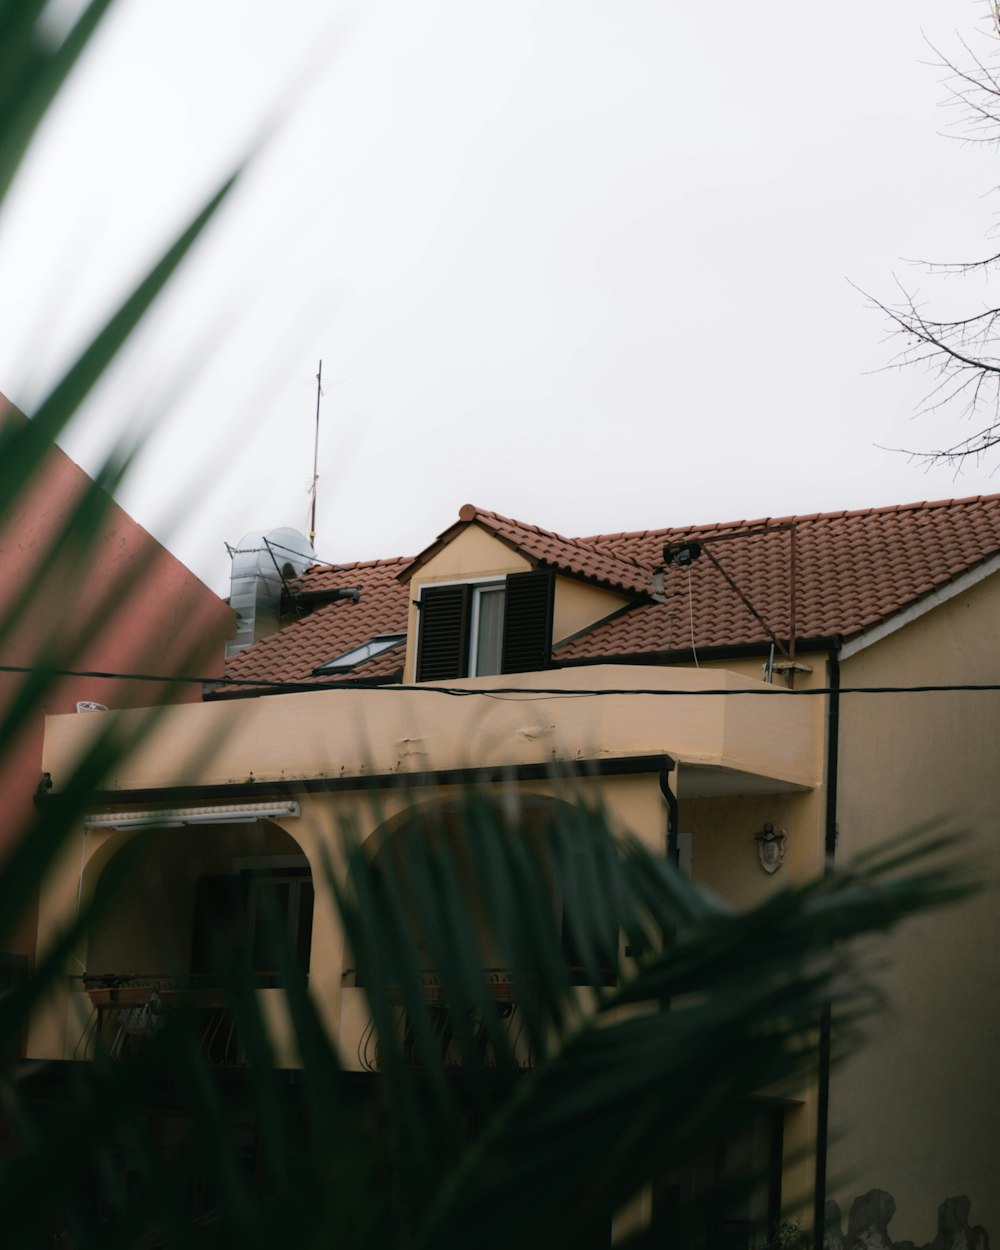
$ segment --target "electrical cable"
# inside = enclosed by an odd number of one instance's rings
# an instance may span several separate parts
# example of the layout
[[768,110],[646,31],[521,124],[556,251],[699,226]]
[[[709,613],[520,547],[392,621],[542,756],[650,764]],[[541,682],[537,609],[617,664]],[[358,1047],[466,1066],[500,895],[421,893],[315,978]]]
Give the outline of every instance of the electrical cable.
[[691,641],[691,648],[696,670],[700,668],[695,642],[694,616],[693,607],[692,580],[692,569],[690,564],[688,564],[687,571],[687,584]]
[[[0,665],[0,673],[39,674],[55,677],[137,681],[170,684],[198,684],[223,689],[251,688],[305,692],[313,691],[356,690],[402,694],[441,694],[456,697],[523,697],[523,701],[551,699],[638,695],[653,697],[793,696],[811,697],[832,694],[835,688],[829,686],[777,690],[772,686],[753,688],[709,688],[697,690],[651,688],[600,688],[568,689],[541,687],[516,687],[474,688],[421,684],[404,685],[386,682],[337,682],[194,676],[183,676],[63,669],[34,666]],[[1000,683],[943,683],[935,684],[839,687],[840,694],[891,694],[978,692],[1000,692]]]

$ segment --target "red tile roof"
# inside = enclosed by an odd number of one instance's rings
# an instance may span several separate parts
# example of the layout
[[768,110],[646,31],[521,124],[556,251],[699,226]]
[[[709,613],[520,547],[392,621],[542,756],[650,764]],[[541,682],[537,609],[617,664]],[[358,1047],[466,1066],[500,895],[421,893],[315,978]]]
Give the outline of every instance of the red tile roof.
[[476,524],[492,534],[535,566],[549,567],[567,575],[632,595],[648,597],[651,572],[629,556],[599,549],[595,544],[571,538],[485,510],[466,503],[459,511],[459,520],[418,555],[400,576],[405,581],[471,523]]
[[[855,637],[1000,552],[1000,495],[889,507],[620,534],[596,535],[581,541],[650,566],[660,562],[664,545],[685,540],[699,541],[729,575],[774,633],[785,642],[791,631],[793,603],[797,638]],[[769,635],[705,553],[687,568],[669,565],[665,575],[665,603],[639,607],[556,650],[556,659],[586,659],[688,649],[718,647],[769,642]],[[794,595],[791,568],[793,535],[795,552]]]
[[[379,635],[407,632],[408,592],[396,577],[408,559],[396,558],[330,566],[315,566],[292,584],[293,589],[314,590],[359,587],[361,592],[359,600],[343,599],[328,603],[229,659],[225,674],[230,679],[311,684],[346,681],[400,679],[406,649],[401,647],[382,654],[345,673],[313,675],[316,668]],[[264,688],[240,686],[225,693],[261,693]]]
[[[331,602],[233,658],[226,667],[229,677],[300,683],[398,679],[402,669],[403,648],[380,655],[345,674],[312,676],[315,668],[379,635],[406,631],[409,576],[470,522],[483,526],[531,561],[598,584],[626,591],[636,605],[554,649],[555,663],[663,654],[677,661],[695,645],[699,650],[769,643],[769,634],[713,561],[719,565],[783,643],[789,636],[794,601],[796,637],[801,640],[857,636],[1000,553],[1000,495],[901,506],[587,537],[572,539],[465,505],[458,522],[415,559],[393,559],[310,569],[295,585],[304,591],[361,586],[360,600]],[[685,540],[700,541],[703,554],[687,567],[667,566],[663,603],[648,601],[651,573],[662,564],[662,547]],[[796,569],[792,594],[791,557],[794,542]]]

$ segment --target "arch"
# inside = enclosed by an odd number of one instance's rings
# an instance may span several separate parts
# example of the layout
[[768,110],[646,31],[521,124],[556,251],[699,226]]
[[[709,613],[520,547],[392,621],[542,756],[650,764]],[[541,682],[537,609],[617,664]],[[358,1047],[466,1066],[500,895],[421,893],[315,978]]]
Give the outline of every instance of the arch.
[[223,955],[227,946],[250,942],[254,960],[260,956],[258,916],[262,891],[266,889],[285,910],[286,922],[303,972],[308,972],[312,922],[313,876],[310,861],[292,834],[272,820],[226,825],[190,825],[115,832],[96,848],[85,865],[81,885],[85,898],[125,846],[141,836],[145,846],[109,913],[96,922],[89,938],[86,961],[88,977],[209,977],[213,960]]
[[425,832],[435,827],[452,825],[470,804],[481,803],[491,807],[499,814],[503,825],[512,832],[520,826],[524,832],[537,829],[540,823],[557,819],[560,813],[579,813],[584,807],[548,793],[503,787],[495,790],[477,789],[434,797],[411,803],[401,811],[379,823],[363,840],[363,845],[371,858],[376,858],[388,842],[395,837],[410,834],[418,830]]
[[[399,850],[394,866],[406,906],[407,872],[405,845],[413,837],[443,845],[465,895],[471,902],[469,914],[474,926],[477,949],[486,969],[501,970],[505,962],[497,940],[490,927],[482,885],[469,844],[469,831],[462,822],[485,811],[494,831],[504,836],[524,839],[551,906],[553,919],[560,931],[564,956],[575,980],[582,984],[588,981],[574,934],[576,923],[568,906],[562,873],[575,836],[583,837],[596,827],[607,828],[602,811],[543,792],[505,787],[439,796],[412,805],[378,825],[362,844],[376,870]],[[614,980],[617,963],[618,935],[609,931],[606,944],[602,940],[602,978]],[[411,918],[425,971],[433,973],[433,962],[415,914]]]
[[[526,1069],[532,1067],[539,1037],[538,1004],[534,1002],[534,961],[540,956],[549,970],[562,961],[566,974],[566,987],[614,984],[618,974],[620,937],[612,910],[594,915],[590,895],[570,885],[564,871],[583,879],[573,858],[589,832],[608,828],[601,811],[544,792],[507,787],[440,794],[408,807],[377,826],[362,845],[371,868],[359,867],[374,910],[360,930],[365,950],[345,953],[343,976],[350,1027],[343,1032],[362,1070],[380,1070],[383,1056],[376,1010],[365,1003],[363,995],[376,985],[378,1003],[390,1005],[393,1037],[404,1062],[422,1067],[434,1053],[449,1067],[497,1063],[498,1036],[504,1035],[506,1060]],[[468,975],[477,981],[480,970],[495,1013],[467,1002]],[[522,839],[527,854],[508,857],[496,839]],[[416,840],[442,856],[438,862],[410,852]],[[496,856],[506,860],[515,876],[508,879]],[[517,916],[510,915],[512,881]],[[398,957],[399,985],[393,978]],[[517,923],[524,913],[531,924]],[[384,892],[378,880],[385,871]]]

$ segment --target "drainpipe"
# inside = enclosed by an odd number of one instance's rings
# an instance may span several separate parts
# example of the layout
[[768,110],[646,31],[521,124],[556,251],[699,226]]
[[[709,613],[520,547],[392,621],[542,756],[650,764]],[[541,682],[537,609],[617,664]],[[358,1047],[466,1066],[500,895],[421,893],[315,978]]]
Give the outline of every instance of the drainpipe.
[[[823,1250],[825,1229],[826,1182],[829,1129],[829,1113],[832,1013],[828,1004],[822,1009],[819,1027],[816,1152],[814,1195],[814,1250]],[[837,836],[837,803],[840,691],[840,668],[837,650],[831,649],[828,656],[828,673],[827,736],[824,875],[829,875],[834,869]]]
[[667,823],[667,855],[671,863],[677,866],[679,861],[678,828],[679,830],[678,800],[670,788],[669,781],[670,772],[674,769],[674,760],[666,755],[658,775],[660,790],[668,806]]

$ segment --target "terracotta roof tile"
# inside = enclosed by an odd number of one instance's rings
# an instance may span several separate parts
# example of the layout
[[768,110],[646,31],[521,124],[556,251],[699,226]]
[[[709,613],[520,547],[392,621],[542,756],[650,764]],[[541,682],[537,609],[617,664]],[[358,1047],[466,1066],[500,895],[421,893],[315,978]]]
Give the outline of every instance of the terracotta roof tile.
[[[786,642],[792,627],[791,533],[794,522],[796,570],[794,603],[797,638],[853,637],[886,619],[1000,551],[1000,496],[978,496],[965,499],[673,529],[591,536],[586,543],[642,563],[660,563],[663,545],[686,539],[702,540],[779,638]],[[591,659],[663,651],[729,646],[769,642],[768,634],[705,554],[688,567],[667,566],[665,603],[641,606],[557,650],[557,659]]]
[[[408,560],[397,558],[330,566],[314,566],[292,584],[293,589],[320,590],[358,586],[362,590],[358,602],[347,599],[327,603],[308,615],[232,657],[226,664],[226,676],[234,679],[309,684],[362,680],[380,680],[402,674],[404,649],[400,647],[376,657],[346,673],[313,675],[316,668],[379,635],[407,632],[408,592],[396,576]],[[221,694],[254,692],[254,688],[242,686]]]
[[[310,569],[294,585],[306,591],[361,586],[360,601],[332,601],[233,658],[227,665],[228,676],[300,683],[398,679],[402,669],[403,648],[376,657],[346,674],[313,676],[315,668],[381,634],[403,633],[407,628],[408,575],[468,523],[481,524],[535,563],[629,592],[637,605],[556,649],[555,661],[582,661],[679,652],[686,650],[768,643],[768,633],[705,553],[709,551],[779,638],[786,641],[791,629],[791,535],[795,546],[795,633],[799,639],[857,636],[1000,552],[1000,495],[879,508],[602,535],[573,539],[465,505],[458,522],[415,559],[386,559]],[[661,565],[663,545],[691,539],[703,542],[703,555],[687,568],[666,567],[664,603],[646,600],[652,572]]]
[[[333,565],[315,564],[291,583],[292,588],[309,591],[339,588],[361,583],[361,578],[373,584],[389,578],[396,578],[400,570],[411,562],[412,557],[391,557]],[[358,573],[357,579],[352,575]]]

